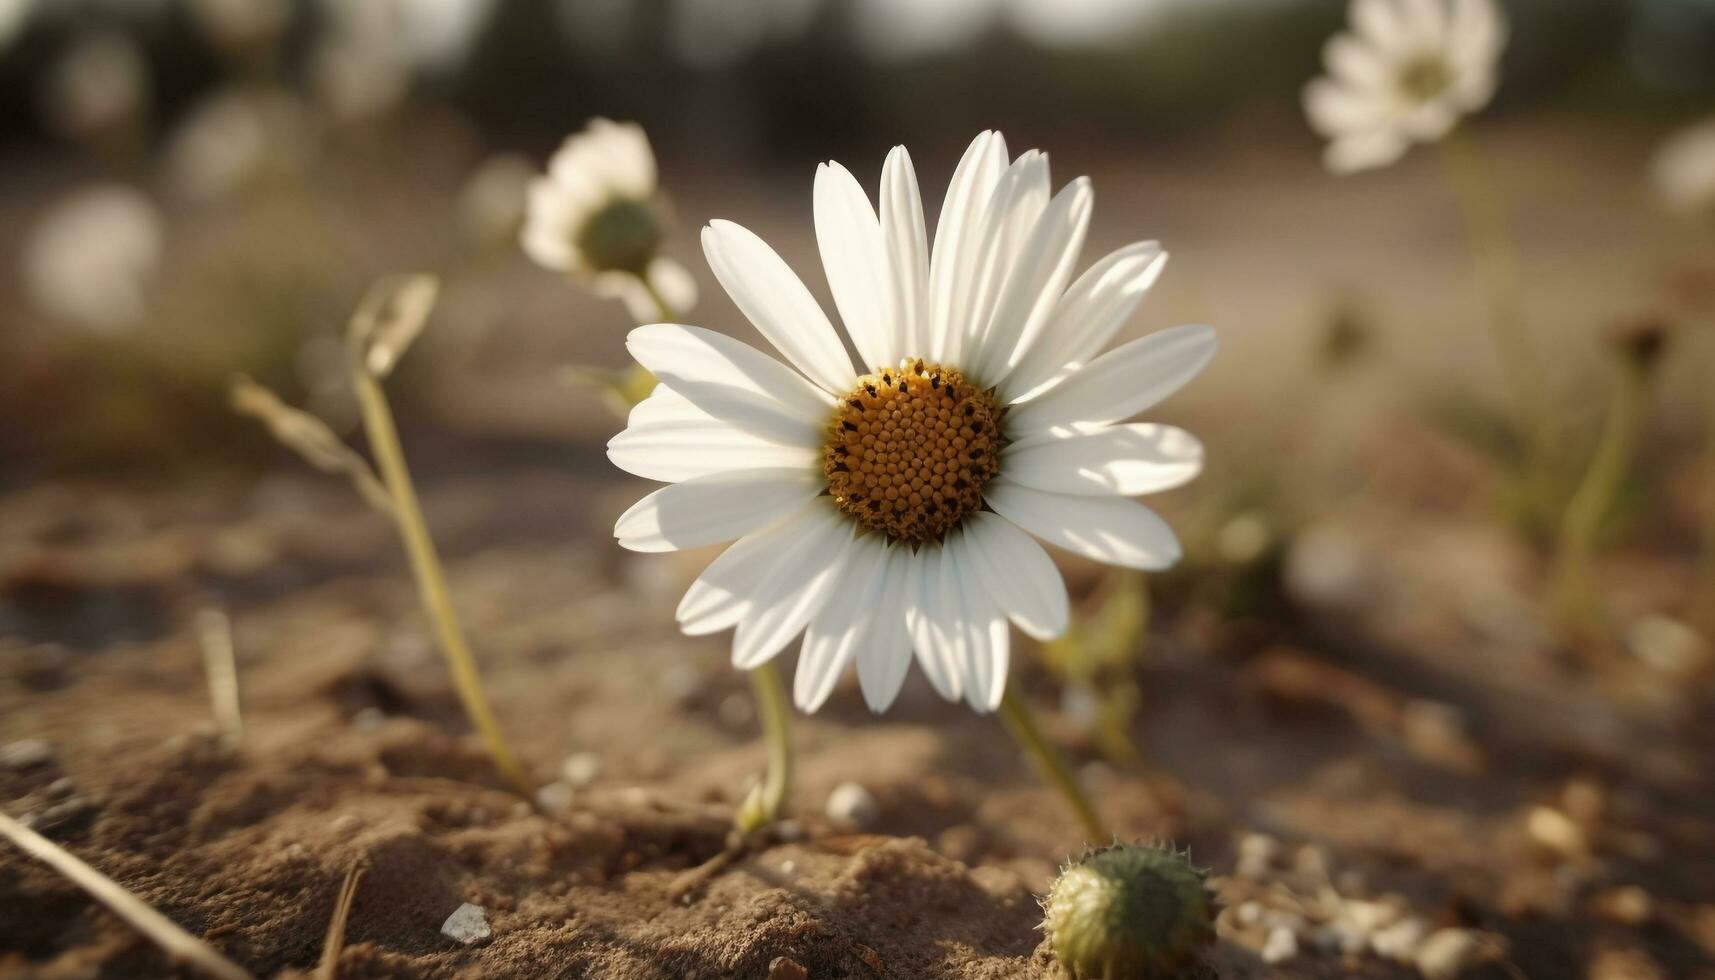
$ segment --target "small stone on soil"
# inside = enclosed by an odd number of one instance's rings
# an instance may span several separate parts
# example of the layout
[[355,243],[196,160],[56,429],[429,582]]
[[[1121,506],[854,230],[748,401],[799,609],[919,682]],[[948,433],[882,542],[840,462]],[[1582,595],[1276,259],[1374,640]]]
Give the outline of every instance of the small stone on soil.
[[807,968],[789,957],[780,956],[770,962],[767,980],[807,980],[809,974]]
[[1444,928],[1433,933],[1419,948],[1415,956],[1415,965],[1425,980],[1454,980],[1466,967],[1477,961],[1481,946],[1478,935],[1470,929]]
[[54,761],[54,751],[51,743],[41,739],[23,739],[0,746],[0,768],[15,770],[23,770],[46,765]]
[[486,919],[485,912],[482,907],[469,903],[464,903],[447,918],[441,928],[441,933],[459,943],[469,945],[491,938],[492,931]]
[[874,825],[879,816],[879,805],[872,793],[861,785],[851,782],[844,782],[835,787],[828,797],[825,812],[830,819],[862,829],[868,829]]
[[580,752],[569,756],[563,763],[561,769],[561,779],[565,784],[574,789],[584,788],[594,782],[600,772],[601,766],[600,758],[591,752]]
[[1284,926],[1276,926],[1271,930],[1260,954],[1263,961],[1269,964],[1277,964],[1293,958],[1298,954],[1297,938],[1291,929]]

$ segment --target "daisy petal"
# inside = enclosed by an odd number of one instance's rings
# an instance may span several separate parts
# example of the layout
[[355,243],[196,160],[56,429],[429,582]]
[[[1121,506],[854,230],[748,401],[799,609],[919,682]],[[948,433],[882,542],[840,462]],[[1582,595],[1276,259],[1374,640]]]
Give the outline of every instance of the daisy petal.
[[891,266],[895,301],[893,358],[920,357],[927,352],[929,275],[927,246],[921,197],[911,159],[904,146],[897,146],[889,154],[883,168],[880,204],[880,223]]
[[918,563],[907,547],[893,546],[887,549],[884,582],[880,597],[872,611],[873,622],[856,654],[858,677],[865,701],[873,713],[883,712],[892,704],[902,686],[912,658],[912,640],[906,625],[907,598],[916,591]]
[[767,440],[792,445],[816,447],[823,443],[825,422],[833,404],[831,398],[775,359],[737,340],[697,327],[673,324],[654,324],[635,329],[627,336],[627,349],[640,364],[707,414]]
[[794,680],[794,703],[803,712],[813,713],[826,702],[846,666],[863,646],[867,634],[875,628],[875,613],[886,583],[887,549],[880,538],[864,537],[853,541],[834,589],[838,597],[825,603],[809,623],[802,644]]
[[856,375],[840,338],[809,290],[774,250],[748,229],[729,221],[715,220],[703,229],[702,242],[710,268],[742,312],[783,356],[806,376],[832,394],[842,394],[851,387]]
[[1308,118],[1314,128],[1325,137],[1336,138],[1352,133],[1387,125],[1392,117],[1392,110],[1388,102],[1374,91],[1357,89],[1323,78],[1318,78],[1308,84],[1304,92],[1304,107]]
[[798,564],[809,552],[826,550],[848,531],[848,522],[833,508],[813,501],[775,525],[739,539],[714,560],[688,589],[674,614],[686,635],[704,635],[735,627],[751,608],[762,584],[781,566]]
[[1083,424],[1098,425],[1126,419],[1164,400],[1198,374],[1214,355],[1217,346],[1215,332],[1207,326],[1191,325],[1163,330],[1108,351],[1040,396],[1010,408],[1008,423],[1013,432],[1024,435]]
[[1405,152],[1409,145],[1408,141],[1396,131],[1390,128],[1361,134],[1339,137],[1329,144],[1324,155],[1325,166],[1331,173],[1346,174],[1385,166],[1398,160]]
[[949,355],[952,360],[975,361],[983,353],[988,329],[1010,275],[1032,231],[1047,206],[1050,194],[1048,157],[1037,150],[1027,150],[1014,161],[997,184],[983,217],[971,276],[964,283],[965,289],[954,308],[963,335]]
[[1180,546],[1170,527],[1152,510],[1134,501],[1117,497],[1083,497],[1044,492],[996,478],[984,488],[984,498],[996,513],[1045,541],[1099,562],[1148,571],[1162,570],[1175,564],[1181,556]]
[[944,595],[941,568],[948,556],[945,544],[929,544],[920,549],[914,558],[917,568],[913,578],[918,589],[907,596],[907,624],[919,664],[934,689],[944,700],[955,701],[960,698],[964,687],[964,666],[960,631],[950,626],[958,620],[960,604],[958,595]]
[[949,537],[948,552],[951,558],[943,567],[943,592],[958,592],[961,612],[957,621],[963,633],[962,649],[967,671],[964,695],[968,706],[980,713],[992,712],[999,704],[1005,688],[1009,658],[1009,635],[1006,617],[999,609],[992,595],[979,586],[973,573],[976,562],[968,532]]
[[642,478],[665,482],[679,482],[714,473],[736,470],[794,468],[813,470],[819,466],[821,453],[811,448],[769,442],[724,422],[708,417],[639,425],[634,423],[608,441],[607,456],[617,467]]
[[966,282],[974,277],[983,218],[997,183],[1009,165],[1005,141],[998,132],[985,131],[974,139],[955,170],[940,213],[929,266],[930,314],[927,356],[932,360],[944,362],[957,359],[963,335],[960,303],[967,290]]
[[1059,381],[1097,354],[1133,314],[1166,265],[1167,255],[1157,242],[1147,241],[1125,246],[1100,260],[1074,282],[1057,303],[1050,321],[1022,356],[1017,367],[1000,385],[1002,400],[1009,403],[1032,394],[1049,383]]
[[794,509],[823,490],[822,474],[811,468],[765,469],[715,473],[663,487],[634,504],[616,521],[614,533],[621,547],[640,552],[666,552],[730,541],[778,521],[780,514]]
[[1003,454],[1003,469],[1010,481],[1035,489],[1063,494],[1136,496],[1176,488],[1195,478],[1202,470],[1203,446],[1192,434],[1175,427],[1150,423],[1135,423],[1101,428],[1092,432],[1035,436],[1007,447]]
[[1409,55],[1416,40],[1411,33],[1398,0],[1353,0],[1350,18],[1360,35],[1385,52],[1395,55]]
[[973,365],[976,373],[989,387],[1002,383],[1021,362],[1024,353],[1035,343],[1067,286],[1083,246],[1093,206],[1093,192],[1088,178],[1078,178],[1066,186],[1043,212],[1009,274]]
[[844,526],[816,542],[820,546],[795,549],[789,559],[784,555],[772,573],[757,587],[751,609],[740,621],[733,640],[733,665],[741,669],[751,669],[769,660],[801,633],[829,599],[854,540],[851,522],[843,522]]
[[902,355],[896,351],[891,269],[878,218],[865,192],[850,172],[837,162],[818,166],[814,187],[814,220],[821,259],[838,312],[866,370],[894,366]]
[[1041,546],[1016,526],[994,513],[978,512],[965,521],[975,566],[983,587],[1026,634],[1040,641],[1051,640],[1063,634],[1069,622],[1069,598],[1064,582],[1057,568]]
[[1334,79],[1347,86],[1362,90],[1372,90],[1392,83],[1393,68],[1387,59],[1373,46],[1366,44],[1350,33],[1339,33],[1328,40],[1323,49],[1323,59]]

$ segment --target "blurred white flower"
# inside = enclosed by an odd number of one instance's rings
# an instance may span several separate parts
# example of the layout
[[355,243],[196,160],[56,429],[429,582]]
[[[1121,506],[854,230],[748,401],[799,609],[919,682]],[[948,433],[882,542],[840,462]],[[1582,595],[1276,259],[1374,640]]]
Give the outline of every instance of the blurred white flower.
[[288,0],[191,0],[190,10],[199,26],[215,45],[231,51],[242,51],[271,44],[283,32],[290,18],[291,8]]
[[483,246],[515,240],[523,224],[528,187],[536,172],[533,162],[522,154],[498,153],[487,157],[465,182],[459,201],[459,216],[461,225],[470,241]]
[[36,7],[36,0],[0,0],[0,50],[4,50],[28,26]]
[[[489,19],[495,0],[391,0],[397,11],[401,42],[408,60],[419,71],[434,73],[453,70],[462,65]],[[373,4],[377,0],[358,0]]]
[[1323,58],[1328,74],[1309,83],[1303,101],[1312,126],[1330,142],[1325,154],[1326,167],[1337,174],[1389,165],[1398,159],[1413,142],[1434,142],[1445,136],[1463,118],[1488,104],[1497,87],[1499,62],[1506,38],[1506,24],[1494,0],[1353,0],[1349,11],[1353,30],[1333,36],[1324,48]]
[[1676,133],[1662,145],[1654,160],[1652,175],[1657,192],[1663,201],[1677,213],[1688,216],[1715,218],[1715,118],[1709,118]]
[[690,587],[676,612],[683,632],[699,636],[734,629],[732,663],[751,670],[779,655],[802,634],[793,695],[801,710],[815,711],[854,663],[865,701],[878,712],[893,703],[914,658],[939,694],[983,712],[995,710],[1008,683],[1011,622],[1038,641],[1060,636],[1068,626],[1069,602],[1061,575],[1037,538],[1095,561],[1144,571],[1168,568],[1180,559],[1180,542],[1162,517],[1131,498],[1184,485],[1202,470],[1203,446],[1181,428],[1125,421],[1171,396],[1205,367],[1217,349],[1212,328],[1175,327],[1102,351],[1135,311],[1166,259],[1157,242],[1125,245],[1076,275],[1094,204],[1090,180],[1079,177],[1054,194],[1046,155],[1031,149],[1013,158],[999,132],[980,133],[953,173],[931,247],[915,173],[903,146],[891,151],[882,170],[879,212],[855,177],[836,162],[818,167],[812,212],[823,266],[845,331],[837,329],[796,273],[760,237],[729,221],[713,221],[703,232],[704,253],[718,281],[780,357],[700,327],[658,322],[630,332],[627,349],[660,382],[607,447],[610,461],[634,475],[667,483],[622,514],[614,529],[622,548],[655,554],[733,542]]
[[167,182],[176,197],[198,204],[226,199],[251,187],[264,173],[292,171],[305,165],[310,149],[310,126],[301,105],[286,92],[263,92],[234,89],[217,93],[201,102],[172,132],[165,151]]
[[335,118],[348,122],[368,118],[393,110],[407,96],[414,73],[444,73],[461,65],[493,8],[493,0],[323,0],[321,7],[330,22],[311,59],[312,84]]
[[111,30],[80,37],[50,70],[44,94],[44,109],[49,126],[64,135],[86,138],[102,135],[137,117],[150,93],[146,62],[140,48],[127,34]]
[[695,281],[681,265],[658,254],[669,225],[658,195],[656,162],[642,127],[598,118],[567,139],[551,160],[547,173],[531,181],[521,242],[527,255],[548,268],[588,278],[598,294],[623,300],[634,317],[643,320],[660,319],[659,305],[648,290],[659,292],[661,301],[674,313],[686,312],[696,299]]
[[22,277],[29,300],[45,315],[74,322],[98,333],[114,333],[133,325],[146,315],[161,263],[164,234],[162,217],[153,202],[141,193],[123,185],[100,185],[79,191],[58,204],[31,229],[24,244]]

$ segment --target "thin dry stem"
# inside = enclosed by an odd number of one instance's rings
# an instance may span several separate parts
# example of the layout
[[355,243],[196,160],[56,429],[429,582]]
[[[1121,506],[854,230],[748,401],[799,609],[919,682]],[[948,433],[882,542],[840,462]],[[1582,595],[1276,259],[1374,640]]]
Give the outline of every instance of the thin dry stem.
[[241,741],[243,725],[232,628],[229,617],[219,608],[207,608],[197,614],[196,629],[209,686],[212,710],[223,744],[235,748]]
[[266,426],[277,441],[295,452],[311,465],[323,471],[347,476],[368,503],[383,512],[392,512],[392,503],[389,494],[363,457],[350,448],[319,418],[285,404],[271,391],[242,375],[234,378],[231,389],[231,404],[235,411],[258,419]]
[[359,883],[365,867],[360,863],[354,863],[343,881],[328,928],[317,972],[318,980],[337,980],[338,962],[343,952],[347,925]]
[[192,935],[129,891],[58,845],[8,816],[0,812],[0,833],[26,853],[42,861],[83,889],[120,918],[154,942],[172,959],[218,980],[252,980],[253,975],[224,956],[206,942]]

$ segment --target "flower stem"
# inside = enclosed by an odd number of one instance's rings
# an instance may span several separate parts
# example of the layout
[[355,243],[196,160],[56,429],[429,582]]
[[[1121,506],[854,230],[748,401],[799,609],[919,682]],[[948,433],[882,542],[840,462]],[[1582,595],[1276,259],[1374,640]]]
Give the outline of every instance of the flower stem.
[[1518,256],[1490,170],[1476,143],[1458,128],[1439,141],[1444,168],[1462,215],[1478,275],[1488,306],[1488,322],[1511,396],[1526,456],[1525,469],[1531,504],[1540,513],[1549,506],[1557,436],[1549,403],[1549,396],[1536,345],[1524,321]]
[[1649,385],[1650,369],[1629,359],[1623,361],[1621,373],[1595,455],[1566,508],[1561,522],[1551,582],[1553,608],[1564,626],[1583,632],[1594,626],[1598,610],[1591,566],[1597,535],[1621,488],[1633,461]]
[[358,363],[351,370],[369,441],[392,501],[394,518],[404,543],[424,608],[436,633],[465,712],[503,776],[527,799],[533,795],[533,785],[508,745],[489,706],[472,653],[460,627],[436,550],[427,530],[389,406],[380,382]]
[[768,748],[768,769],[764,780],[740,809],[734,823],[742,833],[749,834],[776,821],[782,812],[790,787],[793,754],[790,736],[790,708],[778,665],[772,660],[749,671]]
[[1045,739],[1027,705],[1009,683],[1000,705],[1000,717],[1009,734],[1036,762],[1042,771],[1067,800],[1075,812],[1090,843],[1106,844],[1112,837],[1062,755]]
[[656,305],[661,322],[677,322],[678,315],[676,310],[645,272],[636,276],[641,286]]

